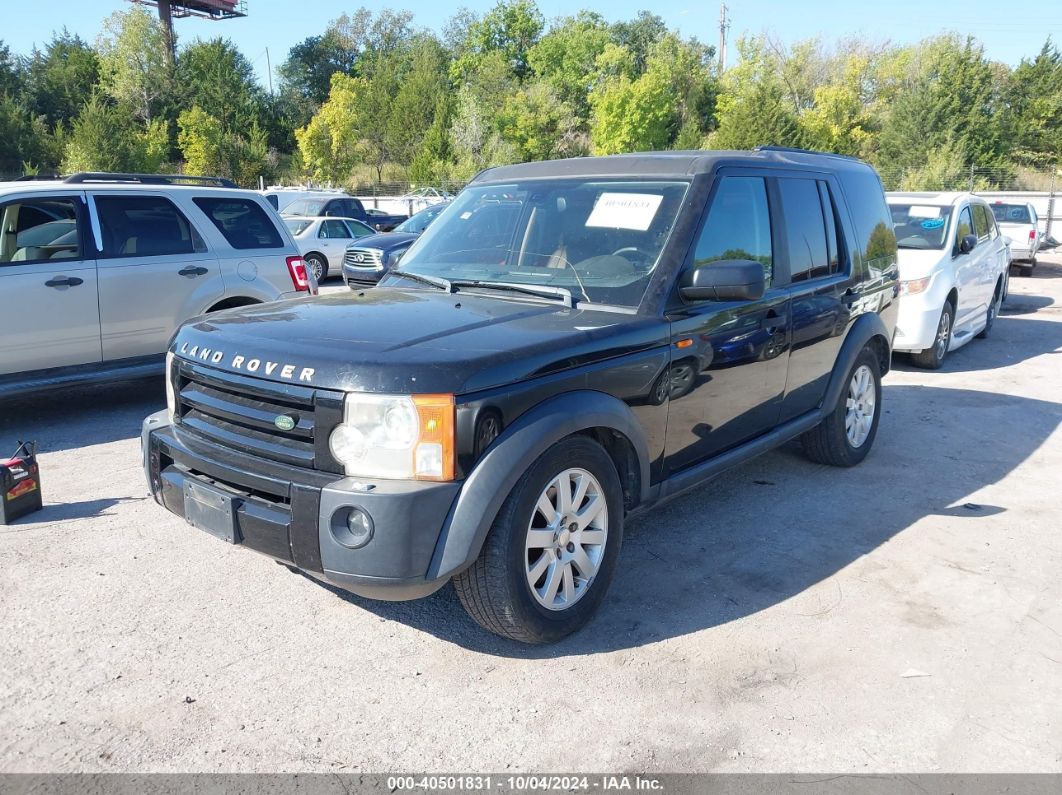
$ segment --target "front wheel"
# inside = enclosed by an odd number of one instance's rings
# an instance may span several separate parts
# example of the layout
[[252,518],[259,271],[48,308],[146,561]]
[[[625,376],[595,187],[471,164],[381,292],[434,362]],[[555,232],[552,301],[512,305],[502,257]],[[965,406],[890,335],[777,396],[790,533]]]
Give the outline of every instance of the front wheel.
[[866,457],[875,440],[880,414],[881,390],[880,364],[874,352],[865,347],[848,373],[846,386],[837,404],[818,426],[803,435],[802,441],[806,456],[815,462],[840,467],[850,467],[859,463]]
[[922,369],[940,369],[947,354],[950,344],[953,326],[954,310],[951,304],[946,302],[941,313],[933,343],[929,348],[911,355],[911,362]]
[[582,627],[592,617],[608,589],[618,557],[623,535],[623,503],[620,479],[611,458],[598,443],[588,437],[576,436],[563,440],[543,453],[514,486],[493,524],[477,560],[453,580],[461,603],[476,622],[495,634],[527,643],[547,643],[556,641]]

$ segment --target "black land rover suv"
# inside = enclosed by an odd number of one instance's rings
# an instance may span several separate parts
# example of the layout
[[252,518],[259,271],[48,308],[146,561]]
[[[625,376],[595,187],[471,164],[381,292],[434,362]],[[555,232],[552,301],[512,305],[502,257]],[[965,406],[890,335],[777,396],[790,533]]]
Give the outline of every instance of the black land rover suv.
[[844,157],[770,148],[751,152],[672,152],[533,163],[495,168],[478,175],[377,288],[218,313],[186,324],[170,344],[168,409],[146,419],[142,439],[150,488],[157,501],[195,526],[364,596],[407,600],[430,594],[451,580],[472,618],[493,632],[528,643],[554,641],[586,623],[601,601],[617,565],[626,517],[797,436],[814,461],[840,466],[857,465],[873,445],[881,410],[881,377],[888,370],[897,302],[896,244],[880,181],[869,165]]

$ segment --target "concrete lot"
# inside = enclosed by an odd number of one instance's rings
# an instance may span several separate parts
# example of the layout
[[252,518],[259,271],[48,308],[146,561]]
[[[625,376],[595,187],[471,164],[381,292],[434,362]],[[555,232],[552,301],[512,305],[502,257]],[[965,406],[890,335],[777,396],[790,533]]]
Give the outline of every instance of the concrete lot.
[[332,591],[241,548],[232,548],[168,515],[147,497],[140,469],[137,435],[141,418],[165,404],[161,384],[132,384],[74,391],[0,406],[0,452],[23,436],[41,441],[46,509],[0,532],[0,767],[4,771],[698,771],[1062,771],[1062,258],[1012,282],[1012,297],[990,341],[975,341],[933,374],[899,365],[885,382],[883,419],[874,450],[862,467],[844,472],[808,463],[793,447],[771,453],[629,527],[617,578],[599,617],[582,633],[552,648],[531,649],[485,635],[464,615],[451,588],[416,604],[373,603]]

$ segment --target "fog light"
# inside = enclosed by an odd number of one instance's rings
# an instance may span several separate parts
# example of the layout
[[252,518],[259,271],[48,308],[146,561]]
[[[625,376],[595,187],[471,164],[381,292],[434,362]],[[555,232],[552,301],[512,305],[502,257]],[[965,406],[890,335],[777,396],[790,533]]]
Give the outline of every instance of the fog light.
[[365,546],[372,538],[374,531],[374,523],[370,515],[362,509],[357,507],[352,507],[344,510],[337,511],[332,520],[331,525],[332,534],[336,541],[347,548],[355,549]]

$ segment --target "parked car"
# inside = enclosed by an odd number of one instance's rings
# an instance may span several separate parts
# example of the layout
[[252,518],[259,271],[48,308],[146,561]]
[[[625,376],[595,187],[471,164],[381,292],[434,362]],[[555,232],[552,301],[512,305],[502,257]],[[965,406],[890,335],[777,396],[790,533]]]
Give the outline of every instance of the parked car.
[[192,316],[316,292],[317,287],[289,233],[262,197],[252,192],[216,187],[220,180],[210,178],[84,173],[58,181],[0,183],[0,315],[5,326],[0,338],[0,396],[60,385],[159,372],[170,337],[178,326]]
[[283,213],[287,206],[296,201],[308,199],[326,199],[347,196],[341,189],[317,189],[302,187],[271,186],[259,192],[279,212]]
[[[801,438],[811,460],[845,468],[862,462],[874,443],[882,408],[881,376],[889,370],[897,291],[896,244],[880,180],[870,166],[851,158],[767,147],[756,152],[666,152],[501,166],[480,173],[377,288],[286,305],[284,312],[250,309],[186,323],[171,345],[169,406],[144,421],[142,440],[147,478],[155,500],[194,526],[368,598],[409,599],[426,596],[453,580],[459,598],[475,621],[492,632],[527,643],[553,642],[586,623],[602,601],[619,561],[626,517],[791,439]],[[197,397],[208,383],[218,400],[206,406]],[[221,356],[204,362],[197,352],[207,347]]]
[[910,353],[912,362],[921,368],[934,369],[941,367],[947,354],[963,346],[975,337],[984,338],[990,334],[1001,305],[1007,294],[1009,255],[1006,243],[986,200],[967,193],[890,193],[887,197],[899,248],[900,286],[900,305],[894,349]]
[[375,210],[370,214],[359,199],[345,195],[310,197],[293,201],[282,210],[281,214],[286,217],[333,217],[350,218],[361,221],[377,231],[389,231],[408,217],[404,215],[391,215]]
[[400,224],[391,233],[383,233],[363,238],[347,246],[342,266],[344,278],[352,289],[359,289],[365,286],[378,283],[389,268],[396,264],[412,244],[428,226],[448,205],[448,201],[430,206],[416,213]]
[[1011,256],[1014,262],[1018,263],[1018,275],[1025,277],[1031,276],[1037,263],[1037,255],[1041,247],[1041,237],[1038,227],[1038,220],[1035,208],[1030,203],[1005,203],[997,201],[990,205],[1000,232],[1011,240]]
[[285,217],[285,222],[316,281],[320,283],[332,273],[340,273],[347,247],[352,241],[376,235],[376,231],[368,225],[355,219],[320,217]]

